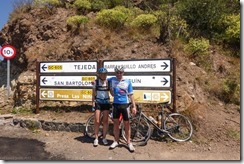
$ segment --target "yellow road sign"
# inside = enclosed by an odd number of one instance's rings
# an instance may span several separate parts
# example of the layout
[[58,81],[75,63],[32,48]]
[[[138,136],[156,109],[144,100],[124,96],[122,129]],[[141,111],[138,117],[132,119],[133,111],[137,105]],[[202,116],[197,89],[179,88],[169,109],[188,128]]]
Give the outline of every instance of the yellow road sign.
[[[40,89],[40,100],[62,100],[81,101],[91,101],[92,99],[92,89]],[[136,103],[154,103],[167,102],[171,103],[171,91],[166,91],[168,90],[163,91],[151,90],[134,90],[134,98]],[[110,94],[110,99],[112,103],[113,99],[113,98]]]
[[[134,98],[136,103],[157,103],[168,102],[169,104],[171,103],[171,99],[172,95],[171,96],[171,91],[167,90],[162,90],[164,91],[160,90],[161,91],[155,90],[134,90]],[[110,101],[113,102],[113,98],[110,94]]]
[[49,65],[48,68],[48,70],[62,70],[63,66],[62,68],[62,65]]
[[92,89],[40,89],[40,100],[65,100],[82,101],[91,101],[92,99]]
[[134,90],[134,96],[135,102],[142,103],[154,103],[167,102],[171,103],[171,91],[167,90],[162,91],[161,89],[161,91],[157,90]]

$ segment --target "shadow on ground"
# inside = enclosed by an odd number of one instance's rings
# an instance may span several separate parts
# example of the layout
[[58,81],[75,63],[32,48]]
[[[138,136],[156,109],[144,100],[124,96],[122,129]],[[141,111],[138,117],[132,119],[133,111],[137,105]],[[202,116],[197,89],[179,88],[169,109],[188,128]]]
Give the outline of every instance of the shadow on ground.
[[44,150],[45,144],[45,143],[39,141],[34,139],[13,138],[4,137],[0,137],[0,158],[1,160],[10,161],[26,161],[45,160],[64,160],[66,159],[60,156],[50,156],[52,155]]

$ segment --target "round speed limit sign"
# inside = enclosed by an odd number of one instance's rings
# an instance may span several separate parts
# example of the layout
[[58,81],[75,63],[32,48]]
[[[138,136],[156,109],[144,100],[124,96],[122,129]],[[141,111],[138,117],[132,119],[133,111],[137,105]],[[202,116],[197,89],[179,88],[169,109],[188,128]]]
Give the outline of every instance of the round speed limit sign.
[[1,52],[2,56],[6,59],[10,59],[14,58],[16,54],[16,50],[13,46],[9,45],[6,45],[2,47]]

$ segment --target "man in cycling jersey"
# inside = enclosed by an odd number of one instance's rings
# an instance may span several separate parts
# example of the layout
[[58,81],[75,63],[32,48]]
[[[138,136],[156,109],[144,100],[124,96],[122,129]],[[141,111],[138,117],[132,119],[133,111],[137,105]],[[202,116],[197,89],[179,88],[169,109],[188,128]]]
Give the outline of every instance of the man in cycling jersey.
[[108,129],[108,117],[110,108],[109,91],[109,85],[107,79],[107,69],[105,68],[100,68],[98,71],[98,79],[95,80],[93,85],[92,102],[93,109],[95,109],[95,114],[94,112],[95,118],[94,130],[95,132],[95,139],[93,144],[95,147],[98,146],[98,135],[100,123],[100,116],[102,111],[103,113],[103,137],[102,141],[104,145],[107,145],[108,143],[106,137],[106,136]]
[[130,102],[132,105],[132,114],[136,114],[136,108],[133,93],[133,89],[131,81],[123,78],[124,71],[124,67],[122,66],[116,66],[114,70],[116,74],[116,77],[112,77],[108,79],[110,82],[110,92],[113,97],[114,97],[113,104],[113,111],[114,129],[113,127],[114,133],[114,137],[115,141],[110,145],[110,149],[113,149],[118,146],[119,142],[119,132],[120,134],[119,125],[119,117],[121,113],[123,117],[123,120],[126,136],[128,147],[131,152],[132,152],[136,151],[133,145],[130,141],[130,125],[129,121],[130,109]]

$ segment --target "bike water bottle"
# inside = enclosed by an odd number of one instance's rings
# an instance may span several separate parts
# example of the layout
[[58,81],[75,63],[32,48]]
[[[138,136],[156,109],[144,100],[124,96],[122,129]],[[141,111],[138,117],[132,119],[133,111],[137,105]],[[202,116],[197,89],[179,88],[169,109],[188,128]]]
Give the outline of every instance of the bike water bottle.
[[92,112],[96,111],[95,110],[95,107],[92,107]]
[[158,116],[158,126],[161,127],[161,120],[162,122],[161,118],[162,120],[162,115],[160,113]]
[[149,118],[153,123],[157,124],[157,121],[151,116],[149,116]]

